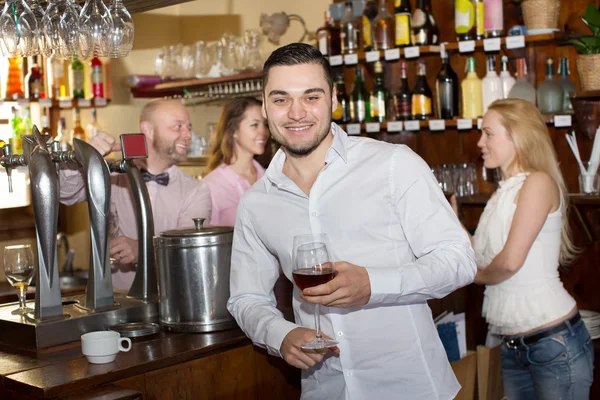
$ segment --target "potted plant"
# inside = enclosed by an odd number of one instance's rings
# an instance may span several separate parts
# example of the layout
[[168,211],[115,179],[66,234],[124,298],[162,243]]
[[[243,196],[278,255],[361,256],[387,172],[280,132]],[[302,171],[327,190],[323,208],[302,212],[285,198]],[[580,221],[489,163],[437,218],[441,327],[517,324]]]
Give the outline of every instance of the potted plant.
[[513,0],[513,2],[521,5],[525,25],[529,34],[540,34],[558,31],[558,22],[560,11],[560,0]]
[[574,46],[578,53],[576,60],[577,69],[583,91],[600,90],[600,57],[600,12],[591,2],[587,7],[585,12],[581,17],[582,20],[591,31],[592,35],[585,35],[565,41]]

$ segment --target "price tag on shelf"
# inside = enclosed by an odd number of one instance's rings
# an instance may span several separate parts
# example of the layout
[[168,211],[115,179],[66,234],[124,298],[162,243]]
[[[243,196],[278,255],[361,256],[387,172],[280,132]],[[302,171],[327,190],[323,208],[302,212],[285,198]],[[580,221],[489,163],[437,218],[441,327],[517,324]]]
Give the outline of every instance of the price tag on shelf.
[[344,64],[349,65],[353,65],[358,64],[358,55],[356,54],[348,54],[344,56]]
[[387,131],[390,132],[399,132],[403,130],[403,122],[401,121],[391,121],[387,123]]
[[429,129],[432,131],[441,131],[445,130],[445,121],[440,119],[436,120],[429,120]]
[[1,107],[4,103],[4,100],[0,99],[0,105]]
[[506,48],[508,49],[512,49],[521,48],[525,47],[525,39],[523,35],[520,35],[516,36],[507,36],[505,39]]
[[478,118],[477,121],[477,128],[480,130],[482,126],[482,118]]
[[418,131],[420,128],[420,122],[415,120],[405,121],[404,126],[406,131]]
[[94,105],[98,107],[103,107],[107,105],[107,99],[105,98],[95,98],[94,101]]
[[40,99],[39,101],[39,105],[42,107],[48,108],[52,106],[52,99]]
[[329,61],[331,66],[338,66],[343,64],[343,59],[342,55],[338,55],[334,56],[331,56]]
[[59,103],[59,107],[62,108],[72,108],[73,104],[72,100],[60,100]]
[[352,123],[354,124],[347,124],[346,128],[348,135],[360,135],[361,131],[361,125],[356,123]]
[[473,120],[471,119],[458,119],[457,122],[457,129],[460,130],[471,130],[473,127]]
[[371,122],[370,123],[366,123],[366,132],[371,133],[375,133],[380,132],[380,124],[376,122],[375,123]]
[[91,100],[87,99],[79,99],[77,102],[78,107],[90,107],[91,105]]
[[18,99],[17,102],[20,107],[26,107],[30,105],[30,103],[29,99]]
[[398,48],[395,48],[391,49],[385,50],[384,57],[386,61],[391,61],[400,59],[400,49]]
[[413,47],[408,47],[404,48],[404,52],[405,58],[418,58],[420,55],[420,51],[419,47],[415,46],[411,46]]
[[570,127],[572,124],[572,116],[570,115],[555,115],[554,118],[554,126],[557,127]]
[[460,53],[473,52],[475,49],[475,41],[471,40],[467,41],[459,41],[458,43],[459,47],[459,51]]
[[500,51],[501,49],[501,39],[499,38],[491,38],[487,39],[484,39],[483,43],[485,52]]
[[370,51],[365,53],[366,58],[366,62],[371,63],[379,60],[380,58],[380,52],[378,51]]

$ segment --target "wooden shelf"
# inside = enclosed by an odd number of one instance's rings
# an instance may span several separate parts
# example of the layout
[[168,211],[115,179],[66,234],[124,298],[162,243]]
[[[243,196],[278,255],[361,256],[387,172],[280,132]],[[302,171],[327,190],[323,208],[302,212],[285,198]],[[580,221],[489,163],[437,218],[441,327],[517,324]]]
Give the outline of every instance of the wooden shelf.
[[152,86],[139,87],[131,88],[131,92],[135,98],[149,98],[183,96],[185,91],[192,91],[207,90],[210,85],[245,82],[246,81],[262,79],[262,72],[250,72],[246,73],[215,78],[195,79],[189,79],[165,82]]
[[202,167],[207,166],[209,157],[207,156],[193,156],[195,157],[189,156],[186,161],[180,162],[177,165],[181,167]]
[[596,100],[600,100],[600,90],[597,90],[593,91],[582,91],[571,94],[570,97],[572,99]]
[[[537,45],[556,44],[560,44],[560,42],[568,39],[567,35],[563,32],[557,32],[553,33],[536,35],[525,35],[524,37],[526,45]],[[446,50],[451,52],[454,51],[459,51],[459,42],[450,42],[446,44]],[[484,47],[484,40],[475,40],[475,50],[482,50]],[[506,37],[501,37],[501,47],[506,48]]]
[[43,99],[39,100],[17,99],[10,99],[0,100],[0,105],[10,102],[17,104],[20,106],[28,106],[35,103],[40,104],[41,107],[66,109],[77,108],[83,109],[94,108],[99,108],[106,107],[110,101],[110,99],[98,99],[92,98],[94,99]]

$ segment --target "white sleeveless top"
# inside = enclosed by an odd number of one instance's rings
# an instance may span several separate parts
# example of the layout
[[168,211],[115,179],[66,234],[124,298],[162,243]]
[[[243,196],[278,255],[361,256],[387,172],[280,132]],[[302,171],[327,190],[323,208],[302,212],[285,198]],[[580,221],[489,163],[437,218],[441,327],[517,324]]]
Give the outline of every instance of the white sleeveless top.
[[[521,269],[509,279],[496,285],[488,285],[485,289],[482,314],[489,324],[491,333],[503,335],[508,335],[528,331],[564,316],[577,304],[564,288],[558,273],[562,223],[562,201],[559,209],[549,214],[542,228],[532,246]],[[482,214],[474,239],[474,248],[478,267],[482,269],[489,265],[493,259],[503,248],[507,240],[516,207],[514,201],[529,173],[521,173],[499,183],[500,187],[488,202]]]

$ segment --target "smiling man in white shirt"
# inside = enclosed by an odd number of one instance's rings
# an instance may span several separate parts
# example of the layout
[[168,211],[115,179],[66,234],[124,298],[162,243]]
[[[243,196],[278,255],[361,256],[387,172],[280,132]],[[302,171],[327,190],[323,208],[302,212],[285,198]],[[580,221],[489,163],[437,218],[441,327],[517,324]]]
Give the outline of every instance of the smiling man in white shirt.
[[[242,198],[237,213],[231,265],[231,296],[227,307],[246,334],[258,345],[302,370],[302,399],[453,399],[460,387],[452,371],[433,322],[426,300],[441,297],[473,281],[476,270],[473,252],[467,237],[439,188],[427,164],[407,147],[363,138],[351,138],[330,119],[337,104],[329,62],[313,46],[295,43],[276,50],[265,63],[263,82],[263,112],[268,121],[272,136],[281,146],[264,176]],[[336,261],[337,276],[328,283],[301,291],[294,286],[293,303],[296,323],[286,321],[277,309],[273,288],[279,274],[279,265],[292,282],[292,244],[294,235],[327,232]],[[321,326],[324,333],[335,338],[340,344],[330,351],[305,351],[299,346],[315,338],[313,304],[322,304]]]

